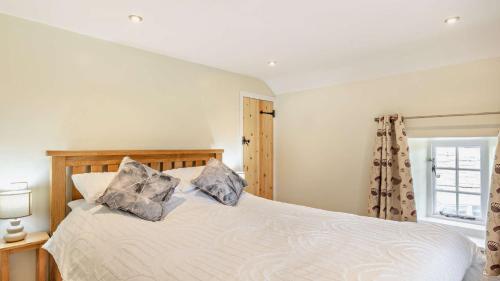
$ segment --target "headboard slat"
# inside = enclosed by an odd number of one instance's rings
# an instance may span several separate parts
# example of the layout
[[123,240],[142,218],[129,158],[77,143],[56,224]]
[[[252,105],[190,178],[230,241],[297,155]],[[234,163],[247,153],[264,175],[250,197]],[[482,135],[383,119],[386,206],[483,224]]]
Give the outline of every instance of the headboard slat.
[[74,166],[72,169],[72,174],[77,174],[86,173],[88,169],[88,166],[84,165],[85,166]]
[[[83,165],[85,166],[76,166],[72,167],[71,172],[71,174],[78,174],[87,173],[89,170],[89,166]],[[77,190],[72,181],[70,181],[71,189],[71,196],[72,200],[76,200],[84,198],[83,197],[78,190]]]
[[158,162],[151,162],[150,168],[151,167],[153,169],[160,171],[160,163]]
[[170,161],[163,161],[162,164],[162,171],[164,171],[172,169],[172,162]]
[[94,172],[103,172],[104,170],[104,166],[102,165],[91,165],[91,170],[89,171]]
[[111,165],[107,165],[107,171],[110,172],[114,172],[118,171],[119,165],[117,164],[113,164]]

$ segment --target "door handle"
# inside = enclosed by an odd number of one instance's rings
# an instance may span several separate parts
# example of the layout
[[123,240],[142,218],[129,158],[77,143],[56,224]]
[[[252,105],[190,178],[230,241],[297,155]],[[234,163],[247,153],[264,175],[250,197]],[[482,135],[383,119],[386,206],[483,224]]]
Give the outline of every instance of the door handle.
[[250,140],[245,138],[245,136],[243,136],[242,139],[242,145],[248,145],[250,142]]
[[440,177],[439,173],[438,175],[436,169],[435,158],[432,158],[430,159],[431,163],[431,171],[434,175],[436,178],[440,178]]

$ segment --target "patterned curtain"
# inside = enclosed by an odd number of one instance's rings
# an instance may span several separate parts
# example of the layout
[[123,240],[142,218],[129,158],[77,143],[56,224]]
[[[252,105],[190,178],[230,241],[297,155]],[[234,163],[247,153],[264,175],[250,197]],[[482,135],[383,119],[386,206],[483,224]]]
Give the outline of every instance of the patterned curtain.
[[486,259],[485,274],[492,276],[500,276],[500,133],[499,135],[499,141],[497,145],[495,158],[491,180],[491,184],[489,196],[489,201],[488,218],[486,232],[487,247],[486,248]]
[[369,201],[368,212],[369,216],[398,221],[416,221],[416,213],[412,180],[409,156],[409,151],[403,117],[399,115],[386,115],[379,117],[378,128],[376,134],[376,142],[374,147],[369,188]]

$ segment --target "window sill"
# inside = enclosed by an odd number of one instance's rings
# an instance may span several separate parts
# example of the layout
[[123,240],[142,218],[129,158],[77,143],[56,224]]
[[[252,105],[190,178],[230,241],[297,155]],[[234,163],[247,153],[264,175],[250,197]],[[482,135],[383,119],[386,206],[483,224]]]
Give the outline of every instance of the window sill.
[[472,242],[476,244],[476,245],[479,249],[484,250],[485,246],[485,239],[473,237],[467,236],[467,238],[469,238]]
[[474,223],[469,223],[452,220],[442,219],[434,217],[424,217],[417,220],[421,221],[430,222],[446,225],[473,230],[485,231],[485,226],[480,224]]
[[483,225],[471,223],[462,222],[431,217],[421,217],[423,218],[418,218],[418,222],[422,222],[435,223],[439,224],[444,225],[452,230],[459,232],[466,236],[480,248],[483,249],[484,247],[485,235],[486,227]]

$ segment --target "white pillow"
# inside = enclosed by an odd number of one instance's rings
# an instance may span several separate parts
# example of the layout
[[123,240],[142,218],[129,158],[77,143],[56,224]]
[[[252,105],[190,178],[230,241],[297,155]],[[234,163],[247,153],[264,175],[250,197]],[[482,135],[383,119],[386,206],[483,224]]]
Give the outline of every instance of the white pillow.
[[198,167],[193,167],[181,168],[169,170],[164,171],[165,174],[172,176],[181,180],[179,184],[176,188],[176,190],[180,190],[180,191],[185,193],[193,190],[196,189],[196,185],[195,187],[191,182],[191,181],[199,176],[205,167],[206,166],[196,166]]
[[67,203],[67,204],[70,208],[71,210],[75,210],[75,209],[80,207],[84,204],[86,204],[86,201],[83,199],[77,199],[79,200],[74,200]]
[[87,203],[94,203],[102,195],[113,179],[116,175],[116,172],[104,172],[100,173],[88,173],[76,174],[72,175],[72,179],[74,184],[76,188],[81,194]]

